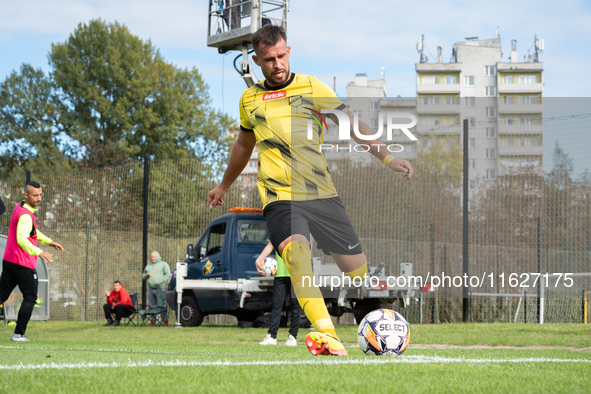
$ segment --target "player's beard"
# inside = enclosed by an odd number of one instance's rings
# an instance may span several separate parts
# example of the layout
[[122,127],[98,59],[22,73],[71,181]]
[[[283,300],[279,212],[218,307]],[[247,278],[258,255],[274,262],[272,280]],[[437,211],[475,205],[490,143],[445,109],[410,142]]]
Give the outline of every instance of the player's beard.
[[[264,72],[263,73],[269,85],[276,86],[282,85],[288,81],[290,77],[290,71],[289,64],[286,69],[284,69],[274,70],[272,74],[268,74]],[[279,79],[273,75],[279,71],[284,71],[283,77]]]

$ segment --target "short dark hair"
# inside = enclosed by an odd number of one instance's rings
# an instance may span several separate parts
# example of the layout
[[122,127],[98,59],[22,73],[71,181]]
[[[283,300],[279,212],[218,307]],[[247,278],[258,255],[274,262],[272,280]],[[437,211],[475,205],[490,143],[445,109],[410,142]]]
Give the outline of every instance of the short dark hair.
[[287,42],[286,32],[283,27],[271,24],[267,24],[259,29],[253,34],[251,39],[254,50],[257,52],[260,46],[266,47],[273,46],[278,43],[282,39]]
[[112,283],[114,284],[116,283],[121,284],[121,282],[117,280]]
[[26,184],[26,186],[30,186],[34,188],[40,188],[41,186],[38,182],[34,181],[28,181]]

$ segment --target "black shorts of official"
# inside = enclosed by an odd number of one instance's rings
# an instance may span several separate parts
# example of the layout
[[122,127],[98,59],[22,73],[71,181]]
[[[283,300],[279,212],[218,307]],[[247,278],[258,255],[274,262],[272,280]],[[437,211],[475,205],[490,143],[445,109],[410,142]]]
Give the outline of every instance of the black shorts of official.
[[304,201],[276,201],[271,203],[264,208],[264,213],[272,245],[278,250],[279,245],[290,236],[297,234],[303,235],[309,239],[310,233],[317,242],[318,248],[327,254],[333,253],[347,255],[356,255],[362,253],[362,248],[357,234],[342,202],[338,196],[333,198]]

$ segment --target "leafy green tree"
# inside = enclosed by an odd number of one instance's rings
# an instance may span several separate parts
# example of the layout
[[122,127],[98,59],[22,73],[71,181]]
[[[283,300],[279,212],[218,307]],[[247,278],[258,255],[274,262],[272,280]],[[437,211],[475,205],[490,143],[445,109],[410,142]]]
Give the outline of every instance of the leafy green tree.
[[456,188],[460,186],[462,181],[463,163],[462,159],[463,155],[461,144],[457,136],[449,136],[445,135],[441,136],[430,135],[421,139],[421,143],[416,145],[417,149],[417,158],[413,163],[417,178],[427,179]]
[[71,168],[72,163],[60,149],[59,132],[56,127],[56,108],[53,98],[52,82],[40,69],[36,70],[31,65],[23,64],[18,72],[12,72],[5,81],[0,84],[0,144],[5,148],[0,155],[0,176],[6,177],[17,172],[22,172],[22,167],[42,172],[63,171]]
[[[13,73],[0,87],[1,128],[4,142],[17,141],[22,148],[5,159],[11,169],[23,165],[23,160],[27,161],[25,167],[37,171],[64,163],[75,161],[79,168],[96,168],[119,165],[146,156],[156,159],[169,158],[202,157],[211,161],[222,160],[227,155],[229,141],[226,133],[232,120],[209,106],[208,87],[196,69],[180,69],[166,62],[150,41],[143,41],[121,24],[93,20],[86,24],[80,24],[65,42],[53,44],[49,56],[49,63],[52,69],[48,77],[28,66],[23,66],[20,73]],[[30,162],[38,157],[43,163]]]

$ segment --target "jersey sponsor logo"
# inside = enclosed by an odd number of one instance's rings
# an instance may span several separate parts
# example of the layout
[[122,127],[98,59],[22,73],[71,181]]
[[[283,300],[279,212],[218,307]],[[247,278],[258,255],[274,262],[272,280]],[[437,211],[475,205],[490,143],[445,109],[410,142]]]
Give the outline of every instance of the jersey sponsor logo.
[[281,90],[283,91],[280,91],[264,94],[262,100],[263,101],[275,99],[282,98],[286,97],[286,90]]

